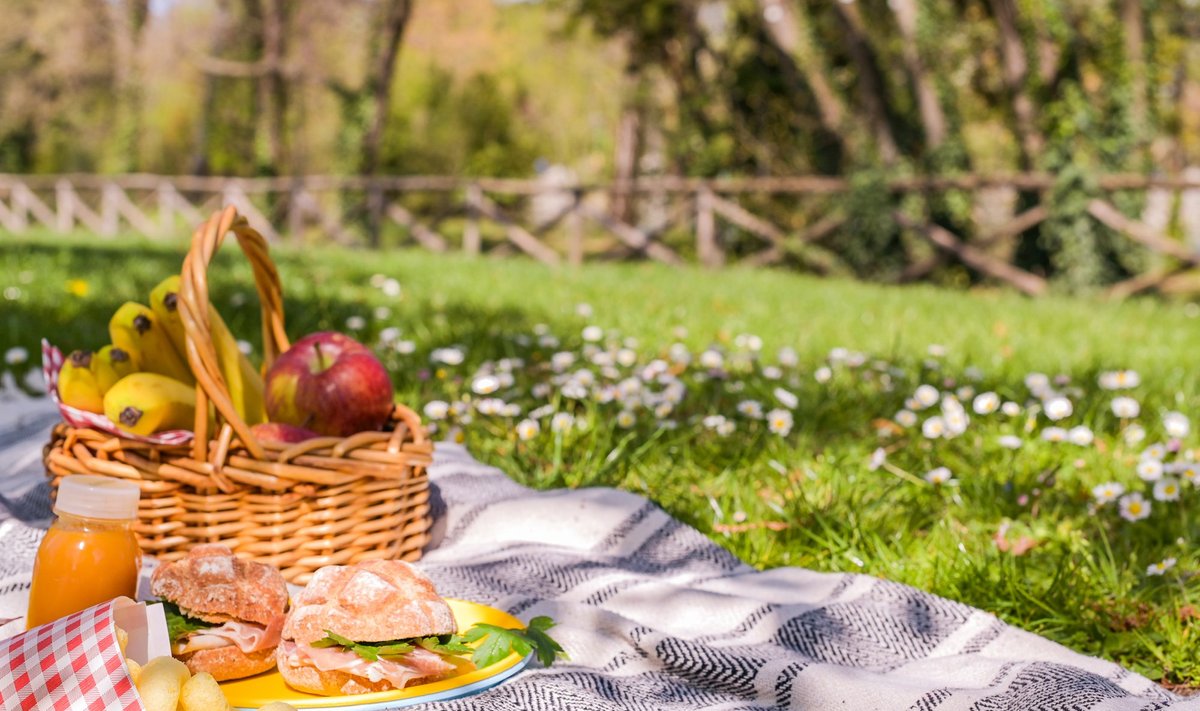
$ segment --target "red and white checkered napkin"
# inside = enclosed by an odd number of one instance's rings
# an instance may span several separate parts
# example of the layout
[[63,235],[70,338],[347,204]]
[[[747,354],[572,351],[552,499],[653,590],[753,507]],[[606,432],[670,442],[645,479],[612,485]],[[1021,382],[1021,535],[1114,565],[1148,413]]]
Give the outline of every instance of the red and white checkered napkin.
[[114,615],[116,606],[127,599],[118,598],[60,619],[0,642],[0,711],[145,711],[132,680],[117,640]]
[[65,422],[75,427],[95,429],[136,441],[167,445],[180,445],[190,443],[194,437],[193,432],[186,430],[174,430],[157,433],[152,436],[139,436],[120,429],[106,416],[78,409],[62,403],[57,390],[58,378],[65,359],[60,350],[43,338],[42,343],[42,369],[48,394],[56,404]]

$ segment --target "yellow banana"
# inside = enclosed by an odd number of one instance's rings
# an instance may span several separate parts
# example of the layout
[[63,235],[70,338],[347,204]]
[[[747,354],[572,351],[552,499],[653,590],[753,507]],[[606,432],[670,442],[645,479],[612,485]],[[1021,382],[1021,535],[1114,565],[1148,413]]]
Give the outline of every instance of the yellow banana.
[[125,376],[137,370],[137,365],[127,351],[108,344],[102,348],[93,355],[91,361],[91,369],[95,377],[101,395],[105,394],[116,382]]
[[193,429],[195,413],[195,389],[190,386],[161,374],[146,372],[137,372],[122,378],[104,395],[104,412],[107,417],[123,429],[138,435],[148,435],[162,431],[176,429]]
[[177,308],[177,300],[180,289],[181,279],[180,275],[172,275],[161,281],[150,293],[150,306],[160,323],[167,332],[176,350],[186,363],[186,350],[184,330]]
[[135,302],[126,302],[115,313],[109,323],[110,336],[114,345],[130,354],[139,365],[140,370],[168,376],[188,385],[196,383],[184,360],[176,350],[168,333],[150,308]]
[[89,351],[76,350],[70,354],[59,373],[58,388],[60,400],[66,405],[94,413],[104,413],[103,397],[94,374],[89,367],[95,356]]
[[[237,341],[215,308],[210,303],[209,308],[211,335],[218,358],[218,364],[238,414],[250,425],[266,422],[263,378],[237,346]],[[151,293],[151,307],[181,354],[186,354],[184,329],[177,310],[177,296],[180,286],[180,276],[172,275],[158,284]]]

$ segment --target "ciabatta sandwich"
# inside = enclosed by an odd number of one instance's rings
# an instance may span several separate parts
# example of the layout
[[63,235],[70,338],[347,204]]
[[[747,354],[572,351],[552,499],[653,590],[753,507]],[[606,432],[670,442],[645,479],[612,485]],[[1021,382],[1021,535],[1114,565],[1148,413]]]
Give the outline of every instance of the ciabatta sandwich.
[[268,670],[275,666],[275,651],[280,639],[288,600],[287,583],[275,567],[237,558],[228,547],[213,544],[194,547],[183,559],[162,565],[155,570],[151,580],[151,592],[163,600],[174,656],[184,661],[192,673],[209,672],[217,680],[237,679]]
[[296,596],[286,620],[277,653],[278,669],[287,684],[298,690],[325,695],[355,694],[396,689],[445,677],[469,662],[454,656],[467,649],[450,639],[457,631],[456,619],[429,579],[406,562],[373,559],[348,566],[329,566],[316,570],[305,589]]

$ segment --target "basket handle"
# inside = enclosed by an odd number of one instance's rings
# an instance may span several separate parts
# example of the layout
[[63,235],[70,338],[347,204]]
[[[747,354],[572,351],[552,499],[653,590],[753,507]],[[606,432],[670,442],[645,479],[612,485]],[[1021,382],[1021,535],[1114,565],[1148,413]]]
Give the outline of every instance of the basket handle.
[[189,251],[183,262],[178,307],[186,337],[187,361],[197,380],[197,399],[193,456],[200,462],[208,461],[208,400],[212,402],[227,427],[231,427],[253,456],[258,459],[264,458],[264,450],[236,409],[221,371],[212,336],[209,312],[208,266],[228,233],[233,232],[242,251],[251,264],[261,308],[264,369],[269,368],[277,356],[290,346],[284,327],[283,305],[279,275],[269,255],[266,241],[233,206],[227,206],[196,228]]

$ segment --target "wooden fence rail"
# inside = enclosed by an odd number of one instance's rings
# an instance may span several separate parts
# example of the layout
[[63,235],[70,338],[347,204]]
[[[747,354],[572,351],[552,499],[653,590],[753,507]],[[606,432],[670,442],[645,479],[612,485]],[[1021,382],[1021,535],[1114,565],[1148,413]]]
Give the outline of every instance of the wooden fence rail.
[[[661,176],[604,184],[562,184],[539,179],[464,178],[443,176],[312,176],[245,178],[135,174],[112,176],[86,174],[0,175],[0,233],[20,234],[36,229],[69,232],[80,228],[106,238],[129,232],[152,238],[179,236],[223,204],[235,204],[269,240],[306,242],[318,239],[349,245],[378,244],[381,233],[438,253],[459,249],[471,255],[521,253],[547,264],[579,264],[586,260],[640,257],[675,265],[693,260],[710,267],[736,262],[752,265],[794,263],[817,272],[836,271],[842,257],[830,238],[854,218],[844,198],[854,191],[848,179],[820,176],[707,179]],[[896,178],[880,186],[896,196],[933,196],[958,191],[981,203],[1001,204],[1000,219],[980,220],[965,234],[957,234],[933,219],[897,209],[890,217],[908,238],[909,261],[902,278],[919,279],[951,261],[1033,296],[1047,291],[1047,279],[1012,264],[1011,246],[1017,236],[1052,217],[1046,197],[1057,182],[1047,173]],[[1161,287],[1200,266],[1200,215],[1179,214],[1200,195],[1200,178],[1111,174],[1094,178],[1100,194],[1086,205],[1090,218],[1154,253],[1153,267],[1111,287],[1111,295],[1119,297]],[[1122,190],[1158,196],[1141,215],[1127,215],[1117,208],[1113,196]]]

